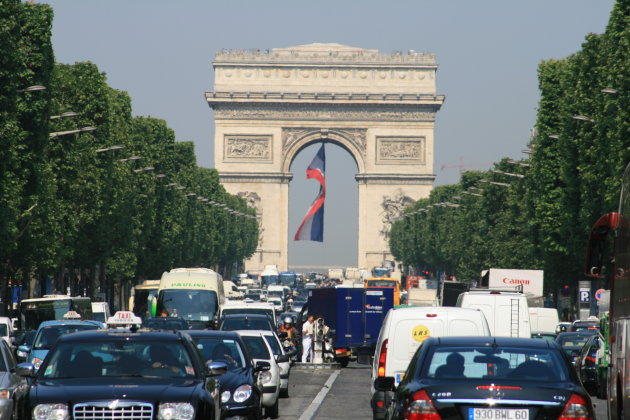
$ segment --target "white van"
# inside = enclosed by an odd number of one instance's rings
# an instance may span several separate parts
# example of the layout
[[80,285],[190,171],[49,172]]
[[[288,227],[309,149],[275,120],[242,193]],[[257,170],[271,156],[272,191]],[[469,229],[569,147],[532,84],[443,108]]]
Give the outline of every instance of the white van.
[[538,332],[544,332],[555,333],[556,328],[559,323],[559,318],[557,309],[553,308],[534,307],[530,307],[529,312],[530,328],[533,333]]
[[203,268],[177,268],[163,273],[161,278],[158,291],[158,297],[155,309],[151,311],[153,316],[174,316],[184,318],[192,329],[200,329],[212,327],[212,322],[216,320],[220,307],[225,301],[222,276],[211,269]]
[[234,282],[228,280],[224,280],[223,283],[223,287],[226,299],[240,299],[244,298],[244,293],[240,290],[238,288]]
[[92,319],[104,323],[109,319],[111,315],[110,313],[109,306],[107,302],[91,302],[92,310]]
[[531,331],[529,317],[529,311],[526,296],[521,292],[502,290],[479,289],[466,292],[460,294],[457,301],[456,307],[477,309],[481,310],[487,319],[491,334],[495,336],[512,337],[531,338]]
[[389,310],[383,322],[376,346],[372,369],[372,398],[371,402],[374,418],[384,418],[386,403],[390,399],[391,395],[386,396],[384,392],[376,392],[373,386],[374,380],[380,376],[394,377],[397,386],[403,376],[413,355],[425,339],[431,337],[462,336],[490,336],[490,330],[487,322],[481,310],[450,307],[410,307],[394,308]]
[[220,319],[225,315],[232,314],[260,314],[269,316],[273,323],[273,325],[277,325],[274,305],[264,302],[229,301],[221,306],[220,311]]
[[13,323],[11,319],[7,317],[0,317],[0,335],[5,342],[10,346],[12,345],[12,339],[13,327]]

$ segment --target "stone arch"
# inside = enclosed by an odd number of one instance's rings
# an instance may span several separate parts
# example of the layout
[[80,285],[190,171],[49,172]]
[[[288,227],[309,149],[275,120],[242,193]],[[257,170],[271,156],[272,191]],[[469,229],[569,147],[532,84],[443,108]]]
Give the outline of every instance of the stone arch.
[[311,129],[297,132],[293,135],[285,132],[283,136],[285,140],[283,149],[282,160],[282,172],[287,173],[290,171],[291,164],[300,151],[312,144],[322,141],[335,144],[346,150],[353,158],[357,166],[359,173],[365,173],[365,130],[356,129],[351,132],[331,129]]

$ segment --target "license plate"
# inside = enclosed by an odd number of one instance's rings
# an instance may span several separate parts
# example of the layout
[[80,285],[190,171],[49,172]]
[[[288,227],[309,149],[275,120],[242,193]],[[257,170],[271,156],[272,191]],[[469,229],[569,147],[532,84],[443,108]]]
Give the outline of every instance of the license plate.
[[468,420],[529,420],[529,409],[512,409],[490,408],[468,408]]

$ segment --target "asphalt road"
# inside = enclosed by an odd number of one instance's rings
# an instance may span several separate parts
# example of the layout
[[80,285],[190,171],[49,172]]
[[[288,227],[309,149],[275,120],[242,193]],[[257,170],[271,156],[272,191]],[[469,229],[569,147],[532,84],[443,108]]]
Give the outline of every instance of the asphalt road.
[[[346,369],[306,369],[298,367],[292,367],[289,388],[290,397],[280,400],[280,420],[336,420],[369,419],[373,416],[370,407],[370,368],[352,362]],[[593,398],[597,420],[607,420],[606,400]]]

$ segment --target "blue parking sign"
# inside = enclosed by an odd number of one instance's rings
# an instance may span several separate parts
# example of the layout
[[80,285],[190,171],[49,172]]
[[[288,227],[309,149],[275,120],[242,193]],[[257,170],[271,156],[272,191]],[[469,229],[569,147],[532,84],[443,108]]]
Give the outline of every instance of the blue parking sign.
[[590,300],[590,291],[586,290],[580,290],[579,294],[579,298],[581,303],[588,303]]

